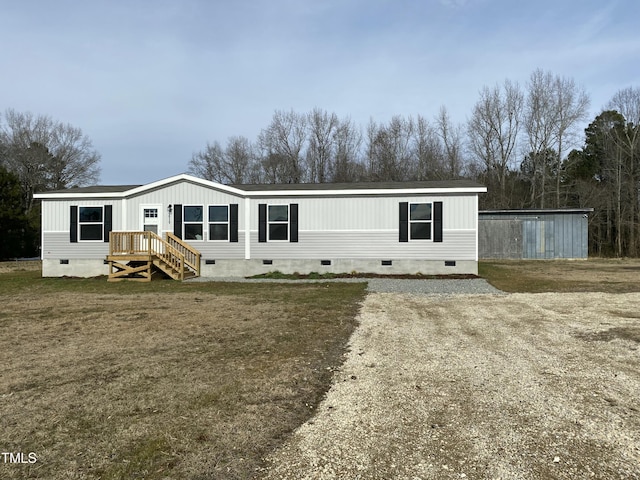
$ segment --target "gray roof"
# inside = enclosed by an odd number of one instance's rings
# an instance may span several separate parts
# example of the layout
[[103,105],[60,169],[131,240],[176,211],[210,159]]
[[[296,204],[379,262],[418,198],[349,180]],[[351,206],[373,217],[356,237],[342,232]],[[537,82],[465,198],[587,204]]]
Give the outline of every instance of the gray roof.
[[407,189],[430,188],[462,188],[485,187],[474,181],[462,179],[463,180],[429,181],[395,182],[371,182],[337,183],[315,183],[293,184],[233,184],[228,186],[245,191],[274,191],[297,190],[355,190],[378,189]]
[[[296,184],[233,184],[228,186],[247,192],[264,191],[271,191],[304,190],[308,191],[319,190],[325,191],[338,190],[394,189],[442,188],[467,188],[482,187],[484,186],[474,181],[462,179],[463,180],[429,181],[397,182],[368,182],[346,183],[324,183],[316,184],[312,183]],[[47,194],[91,194],[114,193],[123,193],[143,185],[95,185],[97,186],[79,187],[43,192]]]
[[121,193],[142,186],[140,185],[108,185],[104,186],[96,185],[97,186],[79,187],[74,187],[67,189],[43,192],[48,194],[55,193],[67,194],[72,193],[85,193],[89,194],[94,193]]
[[483,210],[479,211],[479,215],[523,215],[546,214],[560,214],[583,213],[593,212],[595,208],[559,208],[555,209],[513,209],[491,210]]

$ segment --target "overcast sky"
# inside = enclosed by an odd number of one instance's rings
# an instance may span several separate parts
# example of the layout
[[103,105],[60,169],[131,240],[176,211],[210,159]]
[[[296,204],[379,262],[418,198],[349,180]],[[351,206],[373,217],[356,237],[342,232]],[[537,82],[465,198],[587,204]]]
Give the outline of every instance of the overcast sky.
[[394,115],[421,115],[431,120],[444,104],[456,124],[466,122],[481,88],[503,82],[507,78],[524,85],[535,68],[572,78],[592,96],[592,119],[618,90],[631,86],[640,87],[639,0],[538,0],[526,3],[515,0],[247,0],[0,0],[0,108],[43,114],[83,129],[102,156],[102,184],[146,183],[186,171],[190,156],[215,140],[224,144],[230,135],[243,135],[254,141],[262,128],[268,125],[275,110],[293,110],[303,114],[316,107],[350,118],[364,129],[370,118],[384,123]]

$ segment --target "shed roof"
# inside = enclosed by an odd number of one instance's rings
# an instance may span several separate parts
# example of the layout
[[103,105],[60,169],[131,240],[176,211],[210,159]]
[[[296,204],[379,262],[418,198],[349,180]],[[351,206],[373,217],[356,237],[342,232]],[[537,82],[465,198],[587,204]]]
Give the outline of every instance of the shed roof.
[[552,214],[581,214],[593,212],[594,208],[560,208],[558,209],[510,209],[488,210],[483,210],[479,211],[479,215],[529,215]]

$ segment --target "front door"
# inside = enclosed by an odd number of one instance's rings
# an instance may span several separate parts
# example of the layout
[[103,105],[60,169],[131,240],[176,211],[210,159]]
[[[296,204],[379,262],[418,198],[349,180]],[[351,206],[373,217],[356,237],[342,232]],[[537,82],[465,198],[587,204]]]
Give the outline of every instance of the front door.
[[[162,212],[161,205],[141,205],[141,210],[140,214],[141,222],[141,231],[150,231],[158,235],[162,236]],[[142,248],[147,250],[148,245],[144,244]]]
[[161,235],[161,206],[157,205],[141,205],[141,216],[142,222],[141,229],[144,231],[151,231],[156,234]]

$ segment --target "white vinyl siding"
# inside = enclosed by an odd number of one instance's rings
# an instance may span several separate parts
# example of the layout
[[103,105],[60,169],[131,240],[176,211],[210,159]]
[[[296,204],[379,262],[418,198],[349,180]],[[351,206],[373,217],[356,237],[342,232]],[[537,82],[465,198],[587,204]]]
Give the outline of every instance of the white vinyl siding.
[[[206,207],[210,205],[220,205],[239,204],[239,218],[244,218],[244,203],[240,197],[231,194],[188,182],[181,182],[128,198],[127,203],[128,216],[126,226],[122,229],[135,230],[139,228],[137,213],[141,205],[148,204],[160,204],[164,206],[163,211],[159,213],[163,216],[162,224],[165,230],[173,233],[173,226],[174,216],[173,212],[169,213],[168,207],[179,203],[184,206],[199,205]],[[209,239],[208,223],[204,223],[203,239]],[[240,222],[239,229],[244,231],[244,223]]]
[[104,259],[109,253],[109,243],[100,241],[71,243],[69,237],[69,232],[43,232],[43,236],[42,259]]
[[298,244],[262,243],[257,242],[257,232],[251,233],[251,258],[282,259],[341,259],[356,258],[379,259],[469,260],[475,260],[476,250],[475,242],[476,234],[475,230],[444,230],[444,236],[447,240],[441,243],[427,242],[419,242],[399,243],[397,229],[393,231],[368,230],[350,231],[300,232]]
[[[201,206],[203,210],[202,223],[202,241],[188,241],[201,252],[203,261],[207,259],[357,259],[475,260],[477,255],[477,194],[391,195],[382,197],[366,196],[314,197],[288,196],[252,198],[250,191],[247,199],[210,187],[187,181],[181,181],[123,199],[78,198],[70,200],[42,199],[43,259],[104,259],[108,252],[109,242],[91,242],[69,243],[70,205],[82,207],[112,205],[112,227],[113,231],[140,230],[143,207],[151,205],[162,205],[158,212],[162,233],[173,230],[174,214],[168,207],[180,204],[184,207]],[[419,240],[402,243],[398,242],[399,226],[399,202],[432,205],[431,237],[433,238],[433,202],[443,202],[443,243]],[[298,242],[278,241],[258,242],[258,207],[260,203],[270,205],[298,205]],[[208,206],[238,204],[238,242],[210,241],[211,227],[225,222],[212,222],[209,216]],[[191,222],[183,215],[183,227]],[[291,222],[291,210],[289,209],[287,222]]]
[[[104,199],[76,199],[72,200],[42,200],[42,232],[69,232],[70,224],[70,207],[73,205],[81,207],[91,207],[89,206],[103,207],[106,205],[112,205],[112,226],[113,230],[123,229],[120,226],[122,222],[121,209],[122,200]],[[138,226],[133,229],[138,229]]]
[[243,232],[239,232],[238,237],[238,242],[220,242],[216,241],[200,242],[194,242],[193,245],[201,254],[203,264],[206,259],[244,259],[245,248],[244,241],[245,237]]
[[381,230],[398,231],[398,206],[400,202],[419,203],[431,203],[439,201],[443,202],[443,229],[475,229],[477,220],[476,195],[449,196],[443,195],[434,196],[388,197],[335,197],[290,198],[282,197],[266,199],[251,199],[251,231],[258,231],[258,203],[266,203],[270,205],[298,203],[298,228],[300,232],[307,231],[324,231]]

